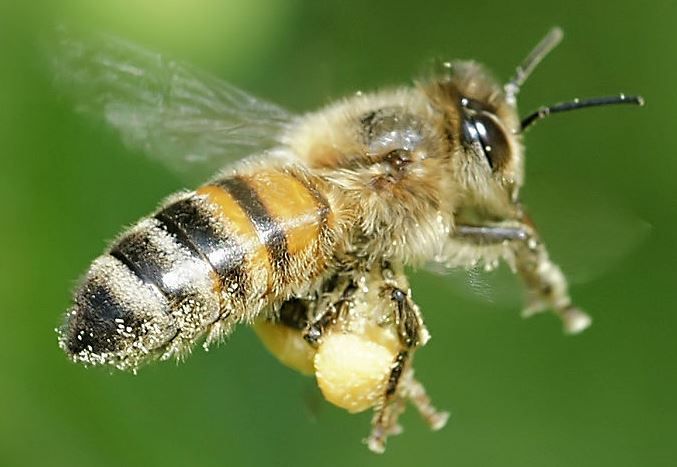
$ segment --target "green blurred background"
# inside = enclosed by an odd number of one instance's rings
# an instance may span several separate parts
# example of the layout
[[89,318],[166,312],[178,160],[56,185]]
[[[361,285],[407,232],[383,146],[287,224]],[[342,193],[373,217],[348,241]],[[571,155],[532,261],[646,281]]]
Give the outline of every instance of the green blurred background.
[[[0,1],[0,197],[3,201],[0,274],[0,466],[253,465],[656,466],[675,465],[677,431],[675,273],[677,137],[674,130],[676,101],[677,3],[665,2],[438,1],[341,2],[177,0],[10,2]],[[193,63],[259,95],[297,111],[310,110],[351,92],[410,82],[434,58],[475,58],[489,65],[503,80],[551,25],[563,26],[567,38],[527,83],[520,97],[523,111],[571,97],[640,91],[649,103],[644,109],[608,108],[552,117],[529,133],[527,181],[523,196],[557,260],[578,280],[571,290],[577,302],[594,316],[594,326],[579,337],[565,337],[553,316],[519,319],[518,305],[499,296],[493,302],[475,300],[447,278],[418,271],[413,277],[414,291],[434,338],[417,356],[417,372],[438,405],[453,412],[445,430],[431,434],[411,408],[403,418],[405,433],[392,439],[384,456],[374,456],[359,442],[368,432],[370,414],[352,416],[323,402],[312,381],[277,364],[248,329],[240,329],[228,344],[208,353],[199,350],[184,364],[165,363],[149,366],[137,376],[75,366],[57,349],[55,331],[76,279],[121,227],[150,211],[163,196],[182,187],[181,179],[124,147],[114,133],[73,113],[68,102],[57,97],[40,57],[39,40],[58,22],[115,34]]]

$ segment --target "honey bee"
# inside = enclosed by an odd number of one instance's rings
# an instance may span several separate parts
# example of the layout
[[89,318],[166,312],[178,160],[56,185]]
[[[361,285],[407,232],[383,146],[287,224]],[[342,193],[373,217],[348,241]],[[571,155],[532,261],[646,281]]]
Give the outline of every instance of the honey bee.
[[207,347],[229,335],[238,324],[254,324],[260,338],[280,361],[302,372],[314,374],[325,399],[351,412],[375,409],[368,447],[382,453],[388,436],[399,431],[397,419],[409,399],[433,429],[442,428],[448,415],[435,409],[413,373],[412,356],[430,339],[403,268],[433,263],[449,268],[492,267],[504,260],[521,279],[528,296],[526,315],[550,309],[563,320],[565,332],[578,333],[590,324],[590,317],[572,304],[564,275],[549,254],[520,202],[519,193],[524,181],[524,130],[551,113],[607,104],[642,104],[642,98],[623,95],[567,102],[542,108],[520,120],[515,101],[522,84],[545,55],[562,39],[557,27],[544,38],[518,68],[515,77],[502,86],[480,65],[469,60],[445,63],[439,72],[410,86],[349,97],[311,114],[296,116],[185,65],[111,37],[84,41],[67,34],[60,35],[53,65],[62,86],[72,91],[84,111],[103,117],[129,143],[181,171],[188,166],[219,170],[217,175],[196,189],[169,196],[154,213],[131,226],[92,264],[77,288],[58,336],[59,345],[73,361],[134,371],[148,360],[186,356],[198,341]]

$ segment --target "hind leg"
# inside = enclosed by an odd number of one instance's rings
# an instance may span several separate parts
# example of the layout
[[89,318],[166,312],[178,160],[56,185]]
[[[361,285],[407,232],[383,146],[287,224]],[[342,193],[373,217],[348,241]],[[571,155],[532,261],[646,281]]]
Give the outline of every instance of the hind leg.
[[406,278],[403,274],[396,274],[389,264],[385,264],[382,271],[381,297],[383,301],[382,305],[391,309],[391,320],[397,331],[399,342],[399,350],[393,360],[382,401],[376,409],[372,422],[372,431],[367,440],[368,447],[373,451],[380,453],[384,451],[387,437],[402,432],[397,420],[404,409],[406,400],[410,400],[433,431],[438,430],[446,424],[449,414],[437,410],[433,405],[422,384],[414,378],[412,363],[413,354],[417,347],[424,345],[430,337],[424,325],[417,305],[413,302]]

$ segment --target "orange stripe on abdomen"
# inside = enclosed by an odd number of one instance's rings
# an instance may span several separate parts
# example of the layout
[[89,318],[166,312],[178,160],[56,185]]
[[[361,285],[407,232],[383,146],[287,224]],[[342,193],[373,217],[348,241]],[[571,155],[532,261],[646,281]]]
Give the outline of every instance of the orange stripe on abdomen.
[[249,245],[246,249],[253,258],[246,268],[251,273],[256,273],[255,267],[265,267],[267,272],[268,290],[274,297],[290,288],[296,288],[310,281],[326,267],[326,258],[323,241],[334,222],[330,207],[318,188],[301,171],[289,169],[271,169],[267,168],[253,173],[225,177],[199,189],[196,193],[208,196],[210,201],[218,206],[226,222],[238,236],[248,241]]
[[[217,207],[227,231],[231,232],[233,236],[239,243],[246,256],[245,266],[252,277],[261,277],[262,272],[265,277],[264,281],[254,281],[268,283],[272,277],[272,270],[269,260],[266,247],[261,241],[248,215],[236,200],[222,187],[214,185],[206,185],[196,190],[197,195],[205,196],[210,203]],[[262,288],[264,284],[252,284],[252,292],[257,288]],[[259,271],[259,274],[251,274]]]
[[270,215],[278,224],[285,234],[288,253],[292,255],[304,251],[317,240],[321,228],[317,203],[312,194],[304,183],[290,173],[279,171],[266,171],[255,174],[247,180],[256,191],[261,201]]

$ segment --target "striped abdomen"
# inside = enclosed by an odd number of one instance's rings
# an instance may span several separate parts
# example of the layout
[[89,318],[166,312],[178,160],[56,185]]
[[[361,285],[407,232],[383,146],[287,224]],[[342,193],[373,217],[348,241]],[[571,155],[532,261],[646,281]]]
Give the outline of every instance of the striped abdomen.
[[142,220],[114,244],[109,252],[95,261],[75,296],[75,303],[61,332],[61,344],[74,359],[90,363],[110,363],[122,368],[135,367],[148,356],[159,354],[167,356],[190,349],[195,340],[206,333],[208,343],[228,332],[236,322],[252,320],[266,305],[286,298],[295,291],[300,291],[325,270],[332,245],[334,219],[330,205],[315,182],[298,169],[266,169],[251,173],[221,178],[192,192],[174,196],[153,216]]

